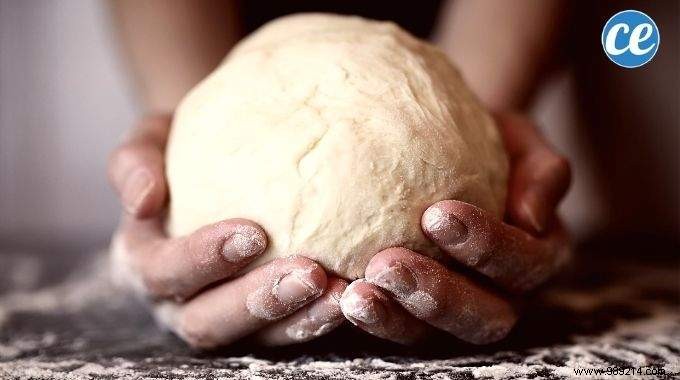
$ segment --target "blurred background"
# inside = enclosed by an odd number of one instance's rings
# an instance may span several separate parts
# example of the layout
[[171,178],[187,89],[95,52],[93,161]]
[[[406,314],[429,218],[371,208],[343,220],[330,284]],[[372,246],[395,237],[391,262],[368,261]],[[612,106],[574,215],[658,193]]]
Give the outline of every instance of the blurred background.
[[[121,137],[144,112],[117,42],[118,38],[108,2],[91,0],[52,1],[48,0],[0,0],[0,252],[40,252],[50,255],[84,253],[107,245],[118,219],[120,207],[106,180],[106,160]],[[613,234],[640,234],[678,242],[678,174],[679,114],[678,1],[649,2],[589,2],[564,8],[563,32],[555,43],[555,64],[531,98],[527,108],[544,129],[550,140],[572,160],[575,180],[561,211],[578,240],[606,230]],[[643,68],[628,70],[616,66],[605,57],[600,44],[601,27],[612,14],[627,7],[646,11],[658,24],[663,39],[655,59]],[[305,10],[330,10],[386,18],[375,12],[378,6],[352,2],[290,2],[288,7],[270,5],[270,12],[254,13],[254,8],[266,8],[265,3],[256,1],[242,4],[246,27],[251,29],[279,14]],[[435,30],[409,21],[414,9],[395,7],[392,18],[415,33],[426,38]],[[442,2],[426,2],[416,10],[437,21],[437,11],[448,6]]]
[[0,5],[0,244],[5,248],[40,250],[80,250],[105,245],[118,219],[119,207],[106,179],[106,160],[109,153],[140,113],[117,51],[105,2],[82,0],[58,2],[46,0],[14,1],[1,0]]

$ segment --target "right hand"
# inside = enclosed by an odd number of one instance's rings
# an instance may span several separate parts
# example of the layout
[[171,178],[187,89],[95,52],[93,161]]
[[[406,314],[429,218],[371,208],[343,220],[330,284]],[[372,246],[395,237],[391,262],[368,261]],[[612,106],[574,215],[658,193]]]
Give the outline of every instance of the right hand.
[[373,335],[403,344],[421,342],[427,337],[445,332],[462,340],[476,344],[487,344],[505,337],[517,321],[518,311],[514,304],[519,295],[534,289],[559,271],[571,256],[568,237],[556,213],[557,205],[567,192],[571,176],[568,162],[553,149],[530,120],[518,115],[505,114],[497,116],[498,125],[510,158],[510,171],[505,220],[501,219],[473,205],[455,200],[442,200],[428,207],[421,219],[423,232],[443,253],[484,277],[503,291],[499,292],[449,266],[405,248],[391,247],[376,254],[369,262],[365,272],[365,279],[354,281],[342,297],[343,310],[351,322]]
[[311,340],[332,330],[344,321],[338,302],[347,284],[344,280],[328,277],[320,265],[309,259],[297,256],[274,260],[236,277],[242,269],[265,251],[268,242],[264,230],[254,222],[242,219],[229,219],[206,226],[187,236],[172,238],[166,236],[163,227],[163,217],[168,196],[164,165],[164,151],[171,123],[170,116],[146,117],[127,139],[112,154],[109,164],[109,178],[120,197],[124,210],[120,225],[114,237],[113,254],[118,272],[123,275],[124,283],[151,299],[157,319],[194,347],[209,348],[226,345],[246,336],[263,345],[286,345]]

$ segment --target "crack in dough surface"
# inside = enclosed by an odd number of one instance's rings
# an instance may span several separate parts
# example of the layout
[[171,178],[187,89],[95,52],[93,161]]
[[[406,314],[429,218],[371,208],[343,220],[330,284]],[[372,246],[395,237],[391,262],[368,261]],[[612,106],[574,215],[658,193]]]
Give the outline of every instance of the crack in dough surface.
[[251,265],[259,265],[274,258],[298,254],[314,259],[332,273],[348,279],[361,278],[371,256],[390,246],[402,246],[437,258],[439,251],[423,234],[420,226],[421,214],[429,205],[447,198],[471,203],[501,217],[504,208],[508,161],[492,119],[468,89],[446,56],[433,46],[408,34],[393,23],[327,14],[303,14],[284,17],[268,23],[236,46],[222,64],[184,98],[176,113],[167,152],[167,175],[172,198],[167,228],[172,236],[184,235],[210,223],[233,217],[247,218],[262,225],[269,237],[268,251]]

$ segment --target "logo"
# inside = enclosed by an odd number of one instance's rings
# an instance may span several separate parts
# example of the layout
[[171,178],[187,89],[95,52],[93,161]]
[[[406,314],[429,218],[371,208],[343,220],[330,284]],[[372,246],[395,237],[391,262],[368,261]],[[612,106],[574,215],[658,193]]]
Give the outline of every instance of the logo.
[[601,37],[602,46],[608,58],[617,65],[627,68],[634,68],[639,67],[649,62],[655,56],[660,44],[660,35],[656,23],[646,14],[636,10],[626,10],[615,14],[608,20],[604,26]]

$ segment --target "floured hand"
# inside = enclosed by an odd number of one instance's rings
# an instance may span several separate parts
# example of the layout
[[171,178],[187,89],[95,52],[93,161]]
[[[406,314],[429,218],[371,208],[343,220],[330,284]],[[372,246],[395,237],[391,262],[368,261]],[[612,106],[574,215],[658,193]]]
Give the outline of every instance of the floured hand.
[[170,238],[165,235],[162,224],[162,217],[168,197],[168,192],[164,172],[164,151],[171,120],[169,116],[146,118],[129,138],[115,151],[110,160],[109,176],[121,199],[125,211],[113,243],[114,263],[122,283],[151,299],[157,319],[194,347],[209,348],[226,345],[246,336],[264,345],[283,345],[307,341],[331,331],[344,320],[338,302],[347,282],[336,278],[329,278],[318,264],[304,257],[278,259],[243,274],[241,270],[266,250],[267,236],[260,226],[245,219],[230,219],[206,226],[185,237]]
[[404,344],[414,343],[441,329],[462,340],[477,344],[491,343],[505,337],[519,317],[507,293],[516,295],[534,288],[554,274],[569,258],[568,238],[554,210],[565,194],[571,179],[568,162],[553,151],[531,122],[516,115],[504,115],[497,118],[511,162],[511,171],[506,215],[507,223],[499,221],[481,209],[466,203],[450,200],[441,201],[426,209],[422,219],[422,230],[445,254],[491,280],[499,290],[490,288],[434,260],[404,248],[389,248],[373,257],[365,272],[365,278],[349,285],[341,300],[342,311],[350,321],[373,335]]

